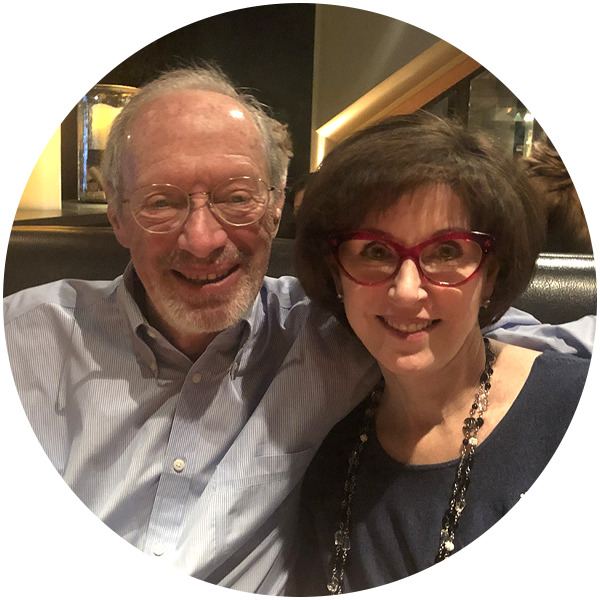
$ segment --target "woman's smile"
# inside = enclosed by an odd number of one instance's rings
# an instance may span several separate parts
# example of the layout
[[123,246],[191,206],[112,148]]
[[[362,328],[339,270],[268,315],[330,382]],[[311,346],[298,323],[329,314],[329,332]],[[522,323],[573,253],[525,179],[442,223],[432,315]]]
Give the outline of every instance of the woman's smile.
[[395,332],[403,334],[413,334],[421,332],[429,332],[439,321],[439,319],[432,320],[404,321],[399,321],[393,318],[381,316],[376,317],[387,327],[394,330]]

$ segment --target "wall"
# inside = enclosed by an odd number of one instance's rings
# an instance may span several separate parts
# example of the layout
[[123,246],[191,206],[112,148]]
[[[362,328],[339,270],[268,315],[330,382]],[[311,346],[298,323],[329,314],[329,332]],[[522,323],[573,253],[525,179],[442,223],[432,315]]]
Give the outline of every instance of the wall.
[[316,5],[315,48],[312,121],[314,130],[320,127],[375,86],[416,57],[440,39],[427,32],[406,23],[376,13],[340,6],[326,5]]
[[[289,124],[296,154],[290,169],[291,181],[309,168],[315,8],[313,4],[283,4],[248,8],[219,15],[193,23],[157,40],[125,60],[99,82],[139,86],[166,69],[186,65],[203,59],[217,62],[237,85],[249,87],[259,100],[272,107],[278,119]],[[76,185],[76,113],[74,109],[63,124],[63,187],[63,200],[75,199],[77,194]]]

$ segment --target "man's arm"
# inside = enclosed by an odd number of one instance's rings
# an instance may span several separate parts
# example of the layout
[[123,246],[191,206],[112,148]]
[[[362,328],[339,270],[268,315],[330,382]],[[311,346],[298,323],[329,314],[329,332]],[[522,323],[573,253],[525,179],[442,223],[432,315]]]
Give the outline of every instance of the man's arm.
[[483,334],[500,341],[540,351],[553,350],[586,358],[591,356],[596,325],[596,315],[590,315],[573,322],[557,325],[543,324],[528,313],[511,307],[499,321],[483,330]]

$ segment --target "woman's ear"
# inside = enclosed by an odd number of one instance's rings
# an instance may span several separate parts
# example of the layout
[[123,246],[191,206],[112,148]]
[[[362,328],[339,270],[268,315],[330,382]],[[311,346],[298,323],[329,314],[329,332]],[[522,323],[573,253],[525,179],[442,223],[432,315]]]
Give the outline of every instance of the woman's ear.
[[338,297],[343,297],[343,289],[341,281],[341,277],[339,272],[339,268],[337,264],[330,254],[326,259],[326,262],[331,274],[336,290]]
[[493,293],[494,287],[499,270],[499,265],[497,261],[492,257],[488,262],[486,266],[486,270],[482,290],[482,300],[489,300]]

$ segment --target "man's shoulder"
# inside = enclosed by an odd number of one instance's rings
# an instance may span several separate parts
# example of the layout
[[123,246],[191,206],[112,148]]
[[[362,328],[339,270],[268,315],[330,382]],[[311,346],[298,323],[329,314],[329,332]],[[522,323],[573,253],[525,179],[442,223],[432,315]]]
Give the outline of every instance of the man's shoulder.
[[284,308],[292,308],[299,304],[306,304],[308,299],[299,281],[295,277],[289,276],[283,276],[278,278],[264,277],[261,291],[267,299],[272,299],[276,298],[280,305]]
[[283,276],[278,278],[265,277],[261,291],[261,298],[266,312],[272,316],[275,311],[281,324],[290,327],[295,323],[297,325],[309,323],[312,329],[318,330],[329,335],[333,332],[337,334],[338,330],[344,334],[346,333],[343,327],[331,313],[319,307],[308,298],[299,281],[293,276]]
[[107,299],[114,293],[122,278],[121,276],[112,281],[94,281],[70,279],[56,281],[20,291],[4,299],[4,322],[5,326],[25,315],[30,314],[43,307],[50,307],[67,312],[72,312],[75,308],[84,309]]
[[348,362],[356,361],[371,365],[373,360],[353,332],[346,326],[341,323],[328,311],[318,306],[309,299],[297,279],[289,276],[285,276],[275,279],[266,277],[263,283],[263,305],[269,316],[266,320],[272,323],[274,317],[279,322],[280,326],[284,329],[298,341],[302,340],[313,356],[333,355],[337,356],[343,351]]

